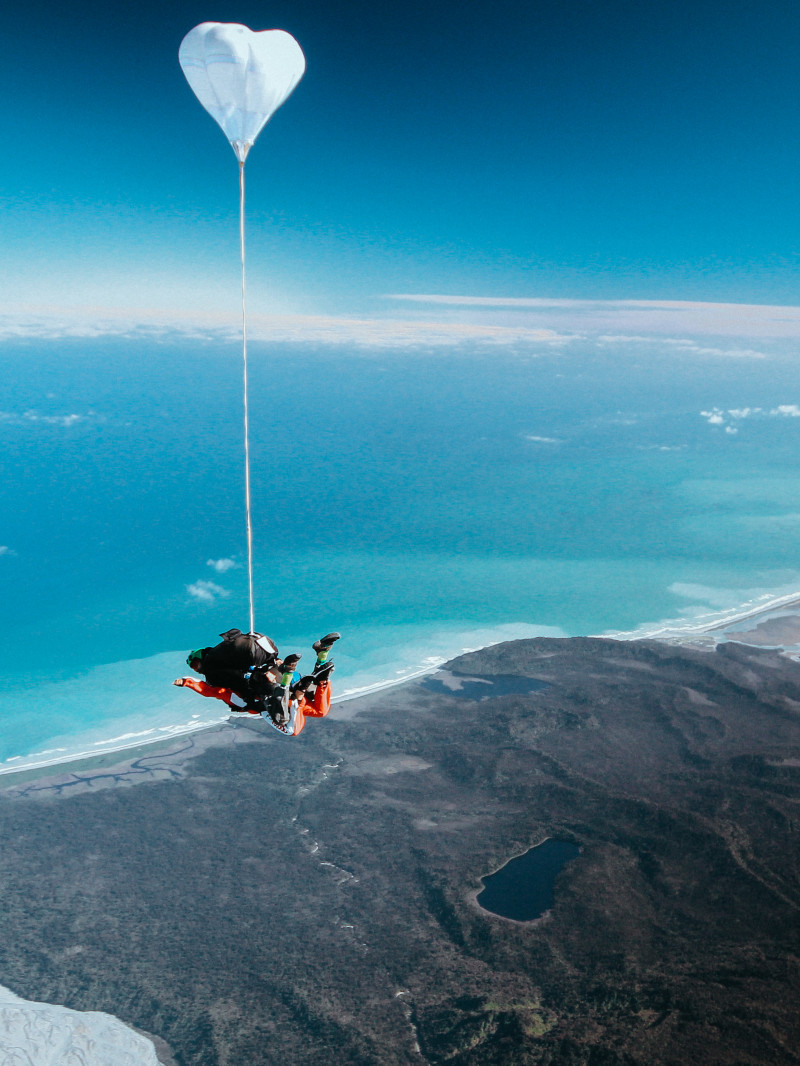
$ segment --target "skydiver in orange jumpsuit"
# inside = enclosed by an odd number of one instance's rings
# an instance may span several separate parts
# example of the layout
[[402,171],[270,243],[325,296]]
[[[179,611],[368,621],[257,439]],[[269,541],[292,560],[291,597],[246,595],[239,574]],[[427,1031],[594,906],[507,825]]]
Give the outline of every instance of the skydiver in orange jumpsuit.
[[[231,687],[189,677],[178,678],[172,684],[181,687],[188,687],[204,696],[218,699],[227,704],[232,712],[242,712],[264,716],[279,732],[296,737],[304,729],[306,717],[325,717],[329,712],[332,694],[330,680],[335,665],[328,658],[330,648],[340,635],[332,632],[313,644],[313,648],[317,654],[316,662],[311,674],[301,677],[295,668],[301,656],[293,654],[282,660],[276,657],[273,662],[254,670],[235,672],[225,677]],[[205,648],[189,654],[187,661],[195,672],[205,673]],[[223,680],[209,670],[213,680]]]

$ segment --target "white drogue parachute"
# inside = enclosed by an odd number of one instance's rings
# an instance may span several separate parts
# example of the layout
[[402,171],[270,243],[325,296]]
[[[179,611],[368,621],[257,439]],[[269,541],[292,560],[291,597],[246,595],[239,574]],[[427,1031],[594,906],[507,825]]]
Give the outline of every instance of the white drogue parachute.
[[179,47],[179,61],[188,82],[200,102],[222,129],[242,164],[265,124],[292,92],[305,72],[305,58],[296,40],[289,34],[280,30],[252,31],[243,25],[205,22],[190,30]]
[[250,482],[248,390],[246,289],[245,283],[244,167],[249,151],[265,124],[292,92],[305,72],[305,58],[299,45],[291,35],[281,30],[253,31],[243,25],[205,22],[192,29],[184,38],[179,49],[179,61],[187,81],[200,102],[220,126],[233,148],[239,163],[243,373],[244,383],[244,463],[249,595],[250,633],[255,631],[253,584],[253,549]]

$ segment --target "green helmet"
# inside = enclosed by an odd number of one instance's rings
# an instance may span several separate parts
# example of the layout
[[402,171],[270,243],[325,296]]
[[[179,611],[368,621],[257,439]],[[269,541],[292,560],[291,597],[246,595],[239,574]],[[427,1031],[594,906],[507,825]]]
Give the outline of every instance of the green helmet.
[[203,649],[198,649],[190,652],[186,660],[187,664],[191,667],[191,663],[195,660],[202,659],[202,655]]

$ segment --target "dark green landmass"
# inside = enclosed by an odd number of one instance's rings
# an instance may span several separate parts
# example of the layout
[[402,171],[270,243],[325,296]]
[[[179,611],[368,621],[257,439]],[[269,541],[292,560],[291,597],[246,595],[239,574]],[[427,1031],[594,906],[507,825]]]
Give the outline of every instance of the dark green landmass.
[[[0,983],[28,998],[107,1012],[166,1040],[181,1066],[380,1064],[655,1066],[800,1063],[800,665],[777,653],[727,643],[714,652],[643,642],[538,639],[499,646],[455,660],[439,692],[418,682],[340,706],[294,741],[279,737],[261,722],[242,722],[130,757],[124,766],[60,771],[50,780],[5,781],[0,797]],[[574,842],[583,850],[558,876],[555,908],[537,923],[515,923],[487,914],[474,903],[481,877],[550,835]],[[462,679],[511,677],[548,681],[546,687],[472,698]]]

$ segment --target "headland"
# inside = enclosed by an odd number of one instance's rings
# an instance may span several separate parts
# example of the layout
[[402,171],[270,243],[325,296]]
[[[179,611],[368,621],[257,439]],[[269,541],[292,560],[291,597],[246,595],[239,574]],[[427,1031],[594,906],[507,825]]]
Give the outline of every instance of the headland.
[[[745,646],[728,639],[686,647],[669,642],[596,638],[538,639],[500,644],[449,662],[444,687],[423,678],[352,701],[291,741],[255,721],[238,721],[118,758],[116,764],[57,767],[55,775],[3,780],[0,792],[0,891],[0,983],[29,999],[106,1012],[166,1040],[181,1065],[346,1063],[569,1064],[787,1064],[800,1062],[796,1001],[800,988],[800,828],[800,664],[778,650]],[[516,923],[486,914],[473,901],[482,877],[551,835],[582,848],[557,879],[553,909],[538,922]]]

